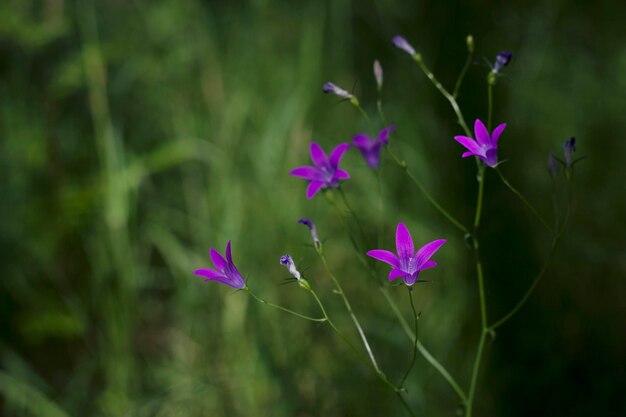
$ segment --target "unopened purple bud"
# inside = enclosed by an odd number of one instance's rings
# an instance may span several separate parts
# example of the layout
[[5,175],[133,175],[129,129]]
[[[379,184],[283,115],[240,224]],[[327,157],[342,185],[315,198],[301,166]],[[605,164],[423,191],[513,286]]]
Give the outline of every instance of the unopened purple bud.
[[564,156],[565,162],[567,167],[570,167],[572,164],[572,152],[576,151],[575,145],[576,141],[576,137],[571,137],[571,138],[563,143]]
[[392,40],[393,44],[398,48],[403,50],[409,54],[409,55],[414,56],[416,53],[415,49],[412,47],[404,37],[398,35],[398,36],[393,37]]
[[558,172],[558,164],[555,156],[553,153],[549,153],[548,160],[547,164],[549,172],[552,177],[556,176]]
[[301,275],[299,271],[297,269],[294,263],[292,258],[288,255],[285,255],[280,258],[280,263],[288,269],[290,274],[297,280],[301,280]]
[[377,85],[378,90],[381,90],[383,85],[383,71],[380,62],[377,60],[375,60],[373,65],[373,69]]
[[318,248],[321,244],[317,234],[316,228],[314,224],[310,219],[306,218],[302,218],[298,220],[298,223],[306,225],[309,229],[316,248]]
[[501,69],[509,64],[512,58],[512,53],[508,51],[502,51],[497,54],[493,69],[493,72],[497,74]]
[[337,86],[331,82],[328,82],[323,85],[323,87],[322,91],[326,94],[334,94],[343,98],[350,99],[354,96],[345,90]]

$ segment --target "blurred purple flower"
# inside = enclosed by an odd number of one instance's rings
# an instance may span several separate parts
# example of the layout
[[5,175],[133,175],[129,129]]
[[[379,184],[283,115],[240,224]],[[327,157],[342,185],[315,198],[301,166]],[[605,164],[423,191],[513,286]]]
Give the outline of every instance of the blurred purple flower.
[[392,269],[388,276],[389,281],[401,277],[406,285],[410,286],[414,285],[418,278],[420,271],[437,266],[436,262],[429,260],[434,254],[446,241],[442,239],[433,241],[425,245],[416,252],[414,252],[414,245],[410,234],[404,223],[399,223],[396,232],[396,245],[397,255],[389,251],[377,249],[368,251],[366,255],[391,265]]
[[576,142],[576,138],[575,137],[571,137],[571,138],[563,143],[564,157],[566,166],[568,167],[572,166],[573,162],[572,161],[572,153],[576,151],[576,147],[575,146]]
[[474,156],[478,157],[486,164],[491,167],[496,167],[498,160],[497,151],[499,138],[506,126],[506,124],[502,124],[496,127],[490,135],[485,126],[479,119],[476,119],[474,129],[476,140],[465,136],[455,136],[454,139],[465,147],[469,151],[463,153],[462,157]]
[[306,218],[302,218],[298,220],[298,223],[306,225],[309,229],[316,248],[318,248],[321,244],[317,234],[316,228],[314,224],[310,219]]
[[323,93],[328,94],[334,94],[343,98],[348,99],[350,99],[354,96],[345,90],[337,86],[331,82],[328,82],[323,85],[323,90],[322,88]]
[[372,141],[369,136],[365,134],[357,134],[353,139],[353,146],[359,150],[363,156],[366,162],[372,169],[376,169],[379,165],[382,146],[387,144],[389,134],[395,130],[395,126],[392,125],[379,132],[377,138]]
[[416,53],[415,49],[412,47],[404,37],[398,35],[392,38],[392,40],[393,44],[398,48],[403,50],[409,54],[409,55],[414,56]]
[[548,166],[548,170],[551,176],[554,177],[557,175],[558,171],[558,165],[556,157],[553,153],[549,153],[547,165]]
[[502,51],[497,54],[495,62],[492,70],[496,75],[501,69],[509,64],[512,58],[512,53],[508,51]]
[[378,90],[381,90],[383,85],[383,70],[379,61],[375,59],[373,66],[373,70],[375,77],[377,85]]
[[310,181],[306,191],[306,195],[309,199],[313,198],[322,187],[334,188],[338,186],[341,180],[350,179],[349,174],[338,166],[345,151],[349,148],[349,144],[343,143],[334,148],[329,157],[326,154],[318,143],[312,142],[310,146],[310,155],[314,166],[304,166],[293,169],[290,174]]
[[297,280],[301,280],[301,275],[299,271],[298,271],[292,258],[288,254],[283,256],[280,259],[280,264],[286,267],[291,275]]
[[213,281],[230,286],[237,289],[242,289],[246,287],[246,284],[243,278],[233,263],[231,252],[231,241],[228,241],[226,248],[226,259],[212,247],[210,250],[210,257],[215,268],[216,269],[211,269],[207,268],[194,271],[194,274],[205,278],[204,281]]

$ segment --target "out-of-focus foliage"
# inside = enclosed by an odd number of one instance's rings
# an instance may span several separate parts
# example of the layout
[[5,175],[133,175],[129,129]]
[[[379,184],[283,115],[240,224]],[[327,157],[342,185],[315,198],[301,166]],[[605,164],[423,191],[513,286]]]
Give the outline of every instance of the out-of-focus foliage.
[[[246,295],[197,279],[191,271],[209,265],[208,250],[232,239],[235,260],[252,288],[267,298],[311,315],[317,311],[307,295],[293,286],[279,286],[286,273],[277,260],[286,251],[300,262],[344,330],[351,326],[297,218],[305,216],[315,219],[332,267],[343,282],[390,377],[399,379],[410,357],[411,344],[353,254],[339,220],[321,196],[307,202],[303,182],[286,175],[291,168],[308,163],[308,144],[313,138],[327,148],[369,128],[351,106],[320,94],[327,79],[355,90],[368,112],[376,112],[372,61],[379,58],[385,71],[384,102],[388,118],[399,128],[393,140],[411,169],[455,215],[470,223],[476,187],[473,162],[459,158],[463,150],[451,138],[460,131],[446,102],[404,54],[391,47],[390,37],[401,32],[411,41],[444,84],[452,86],[465,58],[465,35],[475,35],[476,55],[459,100],[469,121],[486,115],[485,65],[502,48],[514,51],[513,61],[495,87],[495,121],[509,124],[501,140],[502,169],[545,214],[551,212],[546,156],[574,134],[578,139],[578,155],[589,157],[576,166],[572,219],[547,276],[522,312],[501,330],[488,348],[476,400],[476,415],[618,415],[626,410],[622,394],[626,344],[623,325],[626,263],[624,104],[626,100],[626,8],[610,0],[586,4],[558,1],[540,4],[502,2],[300,1],[100,0],[5,0],[0,3],[0,211],[0,406],[4,415],[66,416],[285,416],[402,415],[394,397],[324,325],[304,322],[252,302]],[[383,247],[392,247],[395,223],[405,221],[420,244],[441,236],[450,239],[426,285],[419,286],[416,300],[422,313],[420,333],[424,342],[466,387],[480,323],[471,255],[459,233],[441,218],[389,160],[383,166],[385,217]],[[509,310],[529,284],[546,253],[548,239],[538,223],[490,171],[482,228],[490,316],[497,317]],[[410,402],[420,415],[449,416],[457,411],[457,398],[440,376],[420,357],[409,381]],[[344,191],[375,234],[379,224],[376,180],[354,151],[344,162],[352,177]],[[392,293],[409,318],[403,290]]]

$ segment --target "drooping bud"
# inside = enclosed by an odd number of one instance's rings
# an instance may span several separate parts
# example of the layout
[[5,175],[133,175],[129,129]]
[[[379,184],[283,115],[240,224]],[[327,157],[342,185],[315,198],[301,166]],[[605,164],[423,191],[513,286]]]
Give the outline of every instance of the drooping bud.
[[469,52],[472,53],[473,53],[474,49],[474,39],[472,35],[470,34],[471,35],[467,35],[466,40],[467,47]]
[[288,255],[285,255],[280,258],[280,264],[286,267],[291,275],[297,280],[299,281],[301,279],[301,275],[299,271],[297,269],[294,263],[292,258]]
[[345,90],[337,86],[331,82],[328,82],[323,85],[323,87],[322,91],[326,94],[334,94],[343,98],[348,99],[350,99],[354,96]]
[[375,77],[377,85],[377,89],[380,91],[382,89],[383,83],[383,71],[380,62],[377,60],[375,60],[373,66],[373,70]]
[[413,57],[413,56],[417,55],[415,50],[408,42],[404,37],[398,35],[392,38],[392,40],[393,44],[398,48],[403,50]]
[[550,174],[552,177],[556,177],[556,176],[558,172],[558,165],[557,160],[554,154],[549,152],[547,164],[548,170]]
[[497,54],[495,62],[492,70],[494,74],[498,74],[501,69],[509,64],[512,58],[512,52],[506,51],[502,51]]
[[565,163],[567,167],[571,167],[572,165],[572,153],[576,151],[575,145],[576,143],[576,139],[575,137],[571,137],[570,139],[564,142],[563,145]]
[[310,219],[306,218],[302,218],[298,220],[298,223],[303,224],[309,228],[311,235],[313,241],[315,246],[318,251],[321,246],[321,243],[318,237],[315,225],[314,224]]

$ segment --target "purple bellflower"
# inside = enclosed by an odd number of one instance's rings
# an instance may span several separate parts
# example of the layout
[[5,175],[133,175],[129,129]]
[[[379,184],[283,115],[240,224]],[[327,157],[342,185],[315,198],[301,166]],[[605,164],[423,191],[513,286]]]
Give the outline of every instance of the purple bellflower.
[[434,254],[446,241],[442,239],[433,241],[425,245],[416,252],[414,250],[414,246],[412,238],[404,223],[399,223],[396,232],[396,245],[397,255],[389,251],[377,249],[368,251],[366,255],[386,263],[393,266],[388,276],[389,281],[401,277],[407,286],[411,286],[415,284],[418,279],[420,271],[437,266],[436,262],[429,260]]
[[502,124],[496,127],[490,135],[484,124],[478,119],[475,120],[474,131],[476,140],[465,136],[455,136],[454,139],[465,147],[468,151],[462,154],[463,158],[471,156],[475,156],[479,158],[487,165],[493,168],[497,165],[498,161],[497,151],[498,145],[498,141],[502,133],[506,126],[506,124]]
[[315,225],[314,224],[310,219],[306,218],[302,218],[298,220],[298,223],[303,224],[309,228],[315,247],[318,248],[320,247],[321,243],[318,237]]
[[494,74],[498,74],[501,69],[509,64],[512,58],[512,53],[508,51],[502,51],[497,54],[495,62],[492,70]]
[[314,166],[304,166],[293,169],[290,174],[310,181],[306,191],[307,198],[310,199],[314,197],[322,187],[333,188],[337,187],[341,180],[350,179],[349,174],[338,166],[345,151],[349,148],[349,144],[345,143],[339,144],[328,156],[317,142],[312,142],[310,146],[310,155]]
[[563,147],[565,163],[567,167],[571,167],[573,164],[572,157],[572,153],[576,151],[576,147],[575,146],[576,142],[576,138],[575,137],[571,137],[571,138],[563,143]]
[[322,88],[323,93],[328,94],[334,94],[338,96],[346,99],[350,99],[353,98],[353,95],[349,93],[345,90],[337,86],[331,82],[328,82],[323,85],[323,90]]
[[392,38],[392,43],[398,48],[403,50],[409,54],[409,55],[413,56],[417,55],[415,50],[408,42],[404,37],[398,35]]
[[395,126],[392,125],[379,132],[377,138],[372,141],[369,136],[365,134],[357,134],[353,139],[353,146],[359,150],[369,167],[373,169],[378,168],[380,161],[380,155],[382,146],[387,144],[389,134],[395,130]]
[[218,252],[212,248],[210,250],[210,257],[215,268],[216,269],[211,269],[207,268],[194,271],[194,274],[205,278],[204,281],[206,282],[211,280],[223,284],[230,286],[237,289],[243,289],[247,287],[245,281],[233,263],[231,252],[231,241],[228,241],[226,248],[226,259]]

